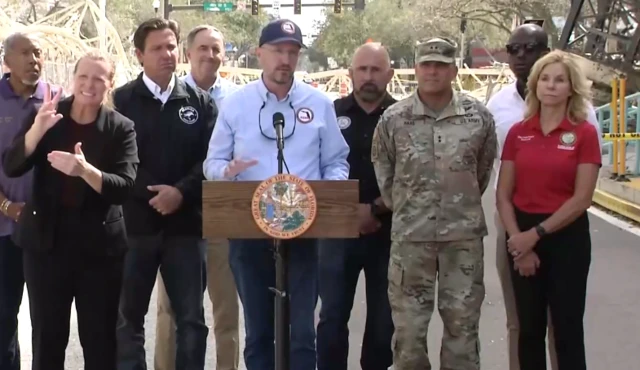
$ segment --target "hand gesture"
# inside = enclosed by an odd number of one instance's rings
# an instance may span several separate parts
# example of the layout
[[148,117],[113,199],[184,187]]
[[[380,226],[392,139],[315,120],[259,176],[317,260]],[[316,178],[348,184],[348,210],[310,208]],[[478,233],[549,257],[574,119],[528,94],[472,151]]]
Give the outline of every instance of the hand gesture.
[[74,148],[75,153],[69,153],[61,151],[53,151],[49,153],[47,158],[53,167],[59,171],[69,176],[78,177],[84,175],[87,169],[87,163],[84,155],[81,149],[81,143],[77,143]]
[[52,99],[51,97],[51,93],[49,84],[45,84],[46,88],[45,90],[43,103],[38,111],[33,124],[44,132],[48,131],[52,127],[63,117],[62,114],[57,113],[57,105],[62,95],[62,89],[59,89],[56,94]]
[[240,173],[244,171],[248,168],[254,166],[259,162],[256,160],[249,160],[233,159],[226,168],[224,172],[224,177],[230,179],[234,178],[236,176]]
[[149,201],[149,205],[153,207],[158,212],[163,215],[168,215],[174,213],[181,206],[183,199],[183,195],[177,188],[166,185],[155,185],[146,187],[149,191],[158,192],[158,194]]
[[509,253],[513,256],[514,260],[516,261],[523,257],[534,248],[539,239],[538,235],[534,229],[530,229],[530,230],[513,235],[507,240],[508,249]]
[[381,222],[372,214],[371,209],[371,205],[367,204],[360,204],[358,210],[358,214],[360,233],[363,235],[372,233],[377,231],[381,226]]
[[514,269],[520,273],[520,275],[526,277],[535,275],[536,271],[540,267],[540,262],[539,258],[535,252],[531,251],[516,261],[514,261]]
[[8,207],[7,209],[6,216],[10,218],[14,221],[17,222],[20,216],[22,210],[25,204],[26,203],[18,203],[12,202]]

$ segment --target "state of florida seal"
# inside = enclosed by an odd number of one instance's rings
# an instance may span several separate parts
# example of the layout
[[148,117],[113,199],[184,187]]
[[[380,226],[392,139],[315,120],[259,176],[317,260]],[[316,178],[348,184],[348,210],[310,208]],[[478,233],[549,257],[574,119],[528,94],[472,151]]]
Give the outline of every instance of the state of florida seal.
[[301,236],[312,226],[317,214],[317,204],[315,195],[310,185],[304,180],[296,176],[287,174],[281,174],[270,177],[258,186],[253,195],[251,209],[254,220],[259,228],[270,237],[277,239],[291,239]]

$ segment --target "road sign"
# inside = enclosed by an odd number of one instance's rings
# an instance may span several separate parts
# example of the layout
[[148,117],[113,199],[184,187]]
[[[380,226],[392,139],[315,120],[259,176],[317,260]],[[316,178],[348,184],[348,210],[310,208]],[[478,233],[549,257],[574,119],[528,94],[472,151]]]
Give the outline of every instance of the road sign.
[[205,1],[203,4],[203,10],[207,12],[231,12],[233,9],[233,3],[231,2],[223,2]]

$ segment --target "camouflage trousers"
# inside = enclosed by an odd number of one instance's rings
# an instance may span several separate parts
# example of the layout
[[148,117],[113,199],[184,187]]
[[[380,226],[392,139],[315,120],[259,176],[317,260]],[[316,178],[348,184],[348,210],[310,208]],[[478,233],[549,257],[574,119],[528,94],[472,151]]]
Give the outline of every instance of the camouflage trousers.
[[444,324],[444,330],[440,355],[440,370],[480,370],[479,328],[480,312],[485,292],[483,279],[484,271],[483,257],[484,253],[482,239],[448,242],[392,242],[388,278],[389,282],[388,291],[395,331],[393,338],[393,370],[430,370],[431,366],[428,355],[427,340],[428,329],[434,306],[437,281],[438,309]]

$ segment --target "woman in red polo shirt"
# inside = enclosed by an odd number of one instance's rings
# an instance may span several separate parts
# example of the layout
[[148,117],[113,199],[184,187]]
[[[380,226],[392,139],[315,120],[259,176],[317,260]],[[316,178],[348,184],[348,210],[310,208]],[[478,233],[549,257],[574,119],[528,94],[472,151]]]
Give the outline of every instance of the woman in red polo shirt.
[[591,243],[587,210],[590,206],[601,163],[601,155],[596,128],[586,121],[588,105],[589,89],[586,79],[571,55],[560,51],[554,51],[541,58],[533,67],[528,83],[527,108],[524,121],[513,126],[507,136],[504,146],[497,190],[497,207],[507,235],[514,290],[520,326],[519,345],[519,359],[521,370],[546,370],[546,354],[545,343],[548,307],[553,321],[559,370],[586,370],[583,321],[587,281],[591,258]]

